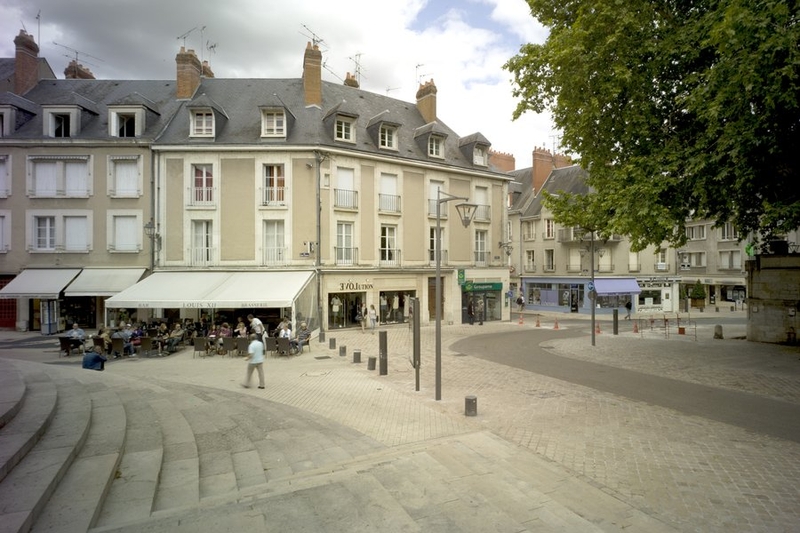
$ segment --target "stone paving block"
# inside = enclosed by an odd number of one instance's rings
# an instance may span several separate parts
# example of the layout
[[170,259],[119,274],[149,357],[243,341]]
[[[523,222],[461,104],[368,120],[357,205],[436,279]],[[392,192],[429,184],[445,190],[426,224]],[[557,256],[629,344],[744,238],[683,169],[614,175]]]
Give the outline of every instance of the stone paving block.
[[99,527],[149,518],[152,511],[160,473],[162,460],[162,448],[144,451],[126,452],[123,456],[118,468],[119,472],[119,477],[113,481],[106,499],[103,504],[96,526]]
[[245,488],[265,484],[267,480],[264,471],[258,451],[254,450],[233,453],[231,456],[233,463],[233,467],[236,478],[236,483],[239,488]]
[[16,416],[5,426],[0,429],[0,482],[36,443],[47,428],[55,414],[57,398],[57,392],[53,382],[35,382],[27,385],[24,403]]
[[23,378],[20,372],[11,364],[4,361],[0,361],[0,428],[2,428],[11,420],[12,420],[21,407],[26,390],[26,386]]

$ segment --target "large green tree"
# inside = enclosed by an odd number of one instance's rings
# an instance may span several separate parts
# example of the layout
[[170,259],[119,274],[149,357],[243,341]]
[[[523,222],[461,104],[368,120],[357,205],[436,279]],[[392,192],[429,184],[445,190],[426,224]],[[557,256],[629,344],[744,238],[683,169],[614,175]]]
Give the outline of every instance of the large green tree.
[[[589,172],[593,194],[579,206],[609,232],[628,234],[635,248],[666,241],[681,245],[686,217],[734,223],[743,237],[751,233],[766,238],[800,227],[800,181],[797,174],[800,151],[800,21],[798,0],[528,0],[532,15],[551,31],[545,44],[526,44],[505,66],[514,76],[514,95],[520,99],[514,117],[528,111],[551,111],[555,124],[563,133],[563,144]],[[575,215],[576,199],[563,195],[548,201],[557,215]]]

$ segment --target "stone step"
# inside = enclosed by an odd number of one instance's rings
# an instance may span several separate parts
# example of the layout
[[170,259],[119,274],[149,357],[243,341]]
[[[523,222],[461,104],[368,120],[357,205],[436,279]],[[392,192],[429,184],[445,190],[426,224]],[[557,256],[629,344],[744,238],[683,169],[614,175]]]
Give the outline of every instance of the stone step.
[[26,387],[23,377],[17,369],[9,362],[5,360],[0,360],[0,428],[2,428],[11,421],[18,412],[22,406]]
[[35,445],[21,460],[0,484],[0,533],[21,532],[29,531],[86,440],[91,422],[91,400],[85,388],[77,383],[60,382],[53,385],[58,396],[54,417],[47,430]]
[[113,390],[108,389],[91,392],[92,407],[90,428],[84,444],[31,529],[32,533],[41,533],[49,531],[84,533],[95,524],[112,481],[116,476],[119,463],[125,443],[126,429],[126,418],[125,411],[119,398]]
[[[56,387],[44,373],[28,374],[23,380],[21,374],[16,374],[22,383],[22,389],[25,393],[24,399],[19,410],[14,418],[0,430],[0,480],[1,482],[33,447],[44,433],[51,422],[56,411],[57,397]],[[19,390],[19,385],[11,383],[11,387]]]

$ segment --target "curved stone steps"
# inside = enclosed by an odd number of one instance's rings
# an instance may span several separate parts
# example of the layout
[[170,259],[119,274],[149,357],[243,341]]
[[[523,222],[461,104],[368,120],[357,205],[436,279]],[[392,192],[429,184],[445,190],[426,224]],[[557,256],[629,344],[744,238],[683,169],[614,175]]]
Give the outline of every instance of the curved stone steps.
[[[0,431],[0,481],[2,481],[39,440],[51,422],[56,410],[57,400],[57,393],[56,388],[46,375],[41,373],[26,375],[24,380],[20,374],[16,375],[22,385],[21,389],[24,393],[24,399],[20,401],[21,406],[15,416]],[[21,387],[16,383],[12,383],[13,394],[17,393]]]
[[54,415],[48,429],[31,449],[9,473],[0,485],[0,533],[29,531],[86,440],[90,428],[92,410],[91,399],[86,390],[81,384],[73,382],[60,382],[51,385],[56,391],[58,396]]
[[26,389],[26,385],[22,376],[16,368],[10,363],[4,360],[0,360],[0,429],[10,422],[19,411],[22,405]]
[[92,419],[87,437],[77,456],[70,466],[31,529],[32,533],[38,533],[50,531],[82,533],[94,526],[112,481],[116,477],[117,469],[125,445],[126,431],[126,416],[124,408],[116,392],[110,389],[96,391],[91,393],[92,408],[91,415]]

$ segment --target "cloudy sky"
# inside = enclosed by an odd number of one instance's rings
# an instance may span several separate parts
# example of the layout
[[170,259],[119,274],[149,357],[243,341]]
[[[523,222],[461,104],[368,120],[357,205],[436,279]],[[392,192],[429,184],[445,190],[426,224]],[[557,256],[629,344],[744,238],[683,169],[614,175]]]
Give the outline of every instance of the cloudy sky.
[[219,78],[300,78],[306,42],[319,38],[324,61],[323,79],[340,83],[348,71],[359,77],[362,89],[413,102],[420,81],[434,80],[438,89],[438,116],[462,137],[478,131],[491,141],[493,150],[514,154],[517,168],[530,167],[533,146],[552,148],[559,140],[548,115],[529,114],[514,122],[510,119],[516,103],[511,94],[510,74],[500,67],[526,42],[543,42],[547,33],[530,15],[525,0],[413,0],[393,1],[359,0],[99,0],[1,0],[0,5],[0,57],[14,57],[13,39],[23,27],[32,35],[60,79],[68,62],[76,57],[100,79],[175,79],[175,55],[182,45],[196,50]]

